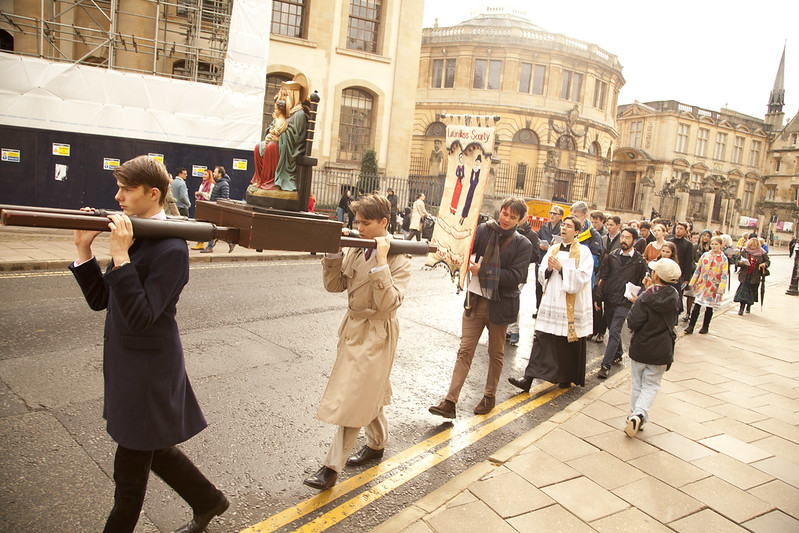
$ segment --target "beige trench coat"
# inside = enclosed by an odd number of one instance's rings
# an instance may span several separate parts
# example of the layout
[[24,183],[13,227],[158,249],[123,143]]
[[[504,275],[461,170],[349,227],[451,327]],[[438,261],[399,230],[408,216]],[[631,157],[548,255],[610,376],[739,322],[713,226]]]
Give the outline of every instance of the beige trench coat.
[[421,232],[423,228],[423,218],[431,215],[426,211],[424,201],[420,198],[414,202],[412,209],[411,216],[410,229],[415,229]]
[[378,265],[373,254],[367,262],[362,248],[348,248],[342,258],[323,258],[323,284],[328,292],[348,291],[348,310],[340,326],[336,360],[317,412],[317,418],[324,422],[347,427],[364,427],[376,418],[380,408],[391,402],[391,388],[389,379],[397,344],[399,329],[396,311],[402,303],[410,276],[410,258],[400,254],[388,256],[388,268],[373,273],[369,271]]

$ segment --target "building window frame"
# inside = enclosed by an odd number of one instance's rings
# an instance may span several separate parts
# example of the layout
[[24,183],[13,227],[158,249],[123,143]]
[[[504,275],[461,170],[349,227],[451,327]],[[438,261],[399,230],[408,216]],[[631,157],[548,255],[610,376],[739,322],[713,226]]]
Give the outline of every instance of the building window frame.
[[337,160],[343,162],[360,162],[365,151],[373,144],[374,122],[374,115],[377,104],[377,98],[369,92],[360,87],[348,87],[341,91],[341,104],[339,110],[339,124]]
[[744,152],[745,138],[742,136],[736,136],[733,147],[732,159],[732,163],[737,164],[741,164],[742,162],[743,150]]
[[382,18],[382,0],[350,0],[349,4],[346,48],[376,54],[381,53],[380,40],[380,34]]
[[702,190],[702,183],[704,180],[704,174],[696,173],[691,173],[690,182],[690,190]]
[[743,195],[742,200],[742,208],[743,212],[750,214],[753,206],[755,190],[755,183],[750,181],[746,181],[744,185]]
[[306,22],[307,4],[306,0],[272,0],[272,7],[271,32],[273,34],[303,39],[307,38],[307,26]]
[[695,155],[698,157],[706,157],[707,151],[707,146],[709,135],[709,129],[705,128],[699,128],[697,136]]
[[772,202],[776,200],[776,196],[777,186],[775,185],[768,185],[770,186],[766,186],[765,195],[765,201],[772,201]]
[[502,60],[486,59],[475,59],[474,68],[472,89],[495,90],[500,90],[502,64]]
[[759,160],[760,156],[761,146],[762,145],[760,140],[753,140],[751,144],[749,158],[749,166],[754,167],[759,166]]
[[674,151],[681,153],[687,153],[689,137],[690,135],[690,125],[681,123],[678,126],[676,146]]
[[723,132],[717,132],[714,150],[714,155],[713,159],[723,161],[725,156],[726,148],[727,137],[727,133]]
[[431,88],[454,88],[454,83],[456,60],[454,59],[433,59],[433,71],[431,77]]
[[515,189],[520,190],[524,190],[526,177],[528,168],[526,163],[518,163],[516,171],[516,178]]
[[562,81],[560,98],[563,100],[567,100],[579,102],[580,100],[580,93],[582,88],[583,78],[583,74],[577,72],[563,69],[562,74]]
[[640,121],[633,121],[630,123],[629,138],[629,146],[633,148],[639,148],[641,147],[643,132],[643,121],[639,120]]
[[601,80],[597,78],[595,81],[593,104],[593,107],[601,110],[605,110],[607,98],[607,92],[608,86],[607,82]]

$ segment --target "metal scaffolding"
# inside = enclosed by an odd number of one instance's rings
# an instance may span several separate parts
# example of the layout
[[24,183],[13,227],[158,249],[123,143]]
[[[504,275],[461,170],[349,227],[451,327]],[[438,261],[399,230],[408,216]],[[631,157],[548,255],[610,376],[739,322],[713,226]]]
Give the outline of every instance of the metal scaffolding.
[[12,2],[12,12],[0,10],[0,27],[12,36],[14,53],[56,61],[151,74],[220,85],[223,77],[233,0],[40,0],[40,2]]

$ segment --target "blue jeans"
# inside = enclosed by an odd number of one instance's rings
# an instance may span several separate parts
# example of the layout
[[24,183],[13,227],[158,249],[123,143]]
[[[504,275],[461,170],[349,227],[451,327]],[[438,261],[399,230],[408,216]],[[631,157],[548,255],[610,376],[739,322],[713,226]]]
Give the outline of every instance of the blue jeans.
[[341,207],[337,207],[336,210],[336,215],[337,221],[342,222],[344,222],[344,211]]
[[641,415],[643,424],[649,420],[648,414],[657,393],[661,386],[661,379],[666,370],[667,365],[654,365],[642,363],[632,360],[631,363],[631,400],[630,407],[631,415]]
[[621,332],[630,308],[621,306],[617,307],[611,307],[606,304],[605,309],[605,319],[608,326],[608,340],[606,350],[602,361],[601,366],[609,369],[614,359],[621,358],[623,351],[621,336]]

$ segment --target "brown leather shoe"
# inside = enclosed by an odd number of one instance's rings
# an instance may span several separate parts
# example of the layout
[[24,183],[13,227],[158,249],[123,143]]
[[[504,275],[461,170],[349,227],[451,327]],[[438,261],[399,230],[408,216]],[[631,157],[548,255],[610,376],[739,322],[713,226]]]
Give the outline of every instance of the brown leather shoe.
[[474,409],[474,414],[481,415],[489,413],[495,406],[495,397],[490,397],[484,396],[482,399]]
[[377,450],[364,445],[358,452],[350,456],[346,462],[346,465],[351,466],[357,466],[375,459],[380,459],[384,454],[384,449]]
[[451,401],[444,399],[436,406],[432,406],[428,409],[430,413],[450,419],[456,418],[456,410],[455,403]]

